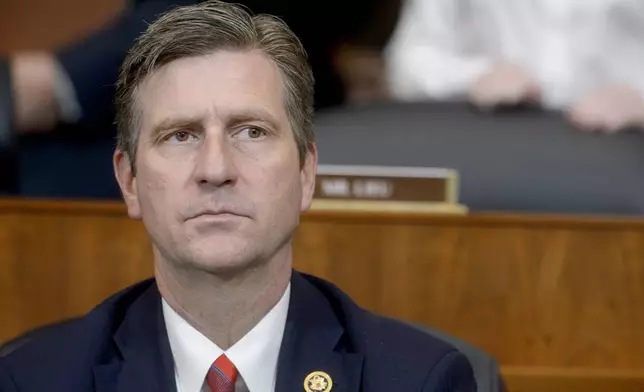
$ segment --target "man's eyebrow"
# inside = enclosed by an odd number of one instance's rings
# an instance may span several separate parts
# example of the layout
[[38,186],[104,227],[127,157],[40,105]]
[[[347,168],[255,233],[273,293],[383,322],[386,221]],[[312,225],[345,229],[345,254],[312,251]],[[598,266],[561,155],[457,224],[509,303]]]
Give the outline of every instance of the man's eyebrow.
[[167,117],[163,119],[158,122],[152,127],[152,131],[151,135],[154,137],[164,131],[175,128],[181,128],[185,127],[198,125],[202,124],[203,120],[201,116],[178,116],[174,117]]
[[271,127],[277,130],[280,123],[274,115],[268,111],[262,108],[250,108],[246,109],[231,111],[228,115],[228,125],[231,126],[241,125],[248,122],[258,121],[267,123]]
[[[263,122],[275,130],[279,129],[280,123],[275,116],[268,111],[262,108],[250,108],[231,111],[226,114],[226,127],[233,127],[252,122]],[[164,118],[153,125],[151,135],[153,139],[165,131],[172,129],[176,129],[190,127],[203,127],[204,117],[199,115],[191,116],[187,115],[185,116],[173,116]]]

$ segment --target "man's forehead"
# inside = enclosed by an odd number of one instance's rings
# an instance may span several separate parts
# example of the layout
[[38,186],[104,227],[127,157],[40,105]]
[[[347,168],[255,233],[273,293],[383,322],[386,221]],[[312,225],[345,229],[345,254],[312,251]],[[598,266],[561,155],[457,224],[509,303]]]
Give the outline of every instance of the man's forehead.
[[280,73],[273,61],[259,51],[219,51],[208,55],[179,59],[165,65],[157,70],[143,81],[136,92],[138,103],[144,117],[151,116],[155,118],[172,116],[183,117],[213,116],[223,117],[240,113],[268,114],[278,118],[285,115],[283,84]]
[[[282,76],[277,65],[269,56],[259,49],[251,50],[219,50],[201,55],[179,58],[161,66],[146,76],[139,86],[140,90],[156,89],[173,87],[175,88],[187,85],[207,86],[208,81],[228,82],[228,84],[247,84],[257,87],[274,87],[282,84]],[[215,88],[211,84],[208,88]]]

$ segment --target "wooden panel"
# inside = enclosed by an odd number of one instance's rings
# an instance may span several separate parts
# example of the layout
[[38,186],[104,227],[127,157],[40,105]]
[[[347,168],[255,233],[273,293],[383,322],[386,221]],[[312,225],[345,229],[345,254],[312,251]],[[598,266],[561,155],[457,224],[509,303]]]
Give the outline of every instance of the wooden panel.
[[644,366],[644,329],[643,256],[644,232],[640,225],[622,226],[592,222],[540,221],[533,219],[480,219],[474,217],[418,220],[406,219],[360,221],[348,218],[321,218],[306,219],[298,235],[295,257],[298,267],[334,281],[361,304],[374,311],[439,327],[465,339],[494,354],[503,364],[521,366],[587,366],[616,368]]
[[[619,386],[608,390],[631,391],[641,387],[644,364],[644,220],[524,216],[448,216],[409,214],[314,213],[305,214],[294,242],[295,265],[299,269],[329,279],[349,293],[358,303],[377,312],[438,327],[457,335],[494,355],[504,367],[512,391],[593,391],[593,385]],[[59,203],[0,201],[0,315],[0,341],[40,324],[83,313],[114,292],[152,274],[151,251],[142,223],[129,220],[120,204]]]
[[86,312],[113,293],[152,274],[151,251],[145,231],[140,223],[128,219],[120,205],[100,209],[87,204],[85,210],[80,203],[72,208],[65,208],[63,204],[44,205],[36,202],[44,208],[8,208],[6,204],[0,213],[0,284],[0,312],[3,316],[3,321],[0,325],[0,341],[39,325]]
[[0,5],[0,53],[21,49],[53,49],[70,42],[99,27],[113,18],[124,6],[126,0],[1,0]]
[[641,370],[625,371],[594,369],[568,369],[546,368],[502,367],[503,377],[510,392],[568,392],[572,391],[585,392],[605,392],[609,391],[622,392],[639,392],[644,391],[644,374]]

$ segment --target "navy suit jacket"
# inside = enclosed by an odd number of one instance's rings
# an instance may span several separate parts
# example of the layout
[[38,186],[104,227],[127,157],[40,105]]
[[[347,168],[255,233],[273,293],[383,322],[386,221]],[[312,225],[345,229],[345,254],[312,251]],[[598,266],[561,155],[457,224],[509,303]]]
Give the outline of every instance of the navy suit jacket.
[[[446,343],[404,324],[377,316],[361,309],[336,287],[320,279],[294,272],[291,279],[292,291],[284,337],[279,356],[276,391],[302,391],[305,377],[311,372],[319,370],[326,372],[333,380],[332,392],[377,392],[446,391],[476,392],[476,385],[471,367],[464,355]],[[161,298],[154,280],[147,280],[117,294],[77,321],[65,325],[31,341],[0,360],[0,392],[39,392],[45,390],[72,392],[109,392],[176,391],[173,361],[162,313]]]

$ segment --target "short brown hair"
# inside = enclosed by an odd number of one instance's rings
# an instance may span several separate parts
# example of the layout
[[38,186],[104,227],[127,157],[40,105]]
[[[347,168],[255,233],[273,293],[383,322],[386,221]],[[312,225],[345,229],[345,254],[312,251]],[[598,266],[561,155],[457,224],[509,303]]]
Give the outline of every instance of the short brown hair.
[[242,6],[211,0],[196,5],[177,7],[160,16],[137,40],[124,60],[116,86],[116,122],[118,133],[118,148],[127,154],[134,171],[139,134],[139,122],[135,107],[135,94],[137,89],[146,78],[162,66],[178,59],[209,54],[218,50],[245,50],[260,49],[274,61],[281,73],[285,92],[285,106],[298,148],[301,164],[314,140],[312,120],[313,114],[313,77],[306,53],[300,41],[284,22],[273,16],[262,14],[253,16]]

